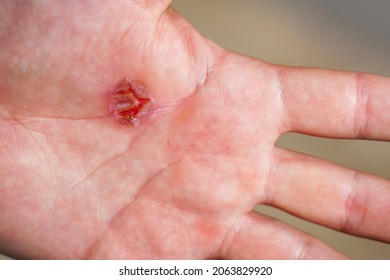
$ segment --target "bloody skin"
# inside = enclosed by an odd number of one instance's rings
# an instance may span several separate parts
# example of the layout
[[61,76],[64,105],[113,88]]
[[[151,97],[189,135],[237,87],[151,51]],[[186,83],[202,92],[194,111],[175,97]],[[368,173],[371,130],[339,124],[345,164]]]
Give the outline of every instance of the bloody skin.
[[123,125],[127,125],[130,124],[136,127],[140,124],[140,116],[145,115],[149,110],[147,109],[153,105],[152,99],[144,95],[147,94],[146,86],[139,81],[135,80],[129,80],[125,79],[121,81],[110,95],[109,98],[109,107],[111,112],[114,116],[117,122]]

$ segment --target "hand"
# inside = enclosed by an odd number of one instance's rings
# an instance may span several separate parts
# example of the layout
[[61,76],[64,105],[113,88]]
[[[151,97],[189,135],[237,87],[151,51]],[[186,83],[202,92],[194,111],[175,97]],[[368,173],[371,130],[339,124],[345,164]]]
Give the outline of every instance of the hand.
[[[170,1],[154,0],[100,1],[49,1],[45,4],[6,2],[0,4],[0,154],[0,251],[17,258],[203,259],[208,258],[249,259],[345,258],[317,239],[252,210],[256,204],[269,204],[310,221],[352,234],[390,242],[390,185],[388,181],[341,167],[324,161],[274,147],[279,135],[289,131],[334,138],[390,139],[390,79],[363,74],[292,68],[277,66],[226,51],[200,35],[169,6]],[[155,116],[141,122],[138,127],[117,124],[108,107],[106,98],[123,79],[136,79],[144,84],[155,103]]]

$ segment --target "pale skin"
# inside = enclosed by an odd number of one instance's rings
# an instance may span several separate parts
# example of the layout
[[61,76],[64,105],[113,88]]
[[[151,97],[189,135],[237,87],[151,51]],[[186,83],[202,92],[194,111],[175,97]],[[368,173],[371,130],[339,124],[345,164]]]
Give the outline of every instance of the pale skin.
[[[390,183],[386,180],[352,170],[321,160],[275,147],[275,142],[281,134],[291,131],[324,137],[390,140],[390,79],[372,75],[278,66],[229,52],[202,36],[171,8],[168,0],[92,1],[0,1],[0,170],[0,252],[17,258],[96,259],[340,259],[345,257],[316,238],[251,210],[258,204],[269,204],[309,221],[354,235],[390,242]],[[137,127],[119,125],[109,113],[106,94],[122,79],[136,79],[143,82],[158,107],[155,117],[144,121]]]

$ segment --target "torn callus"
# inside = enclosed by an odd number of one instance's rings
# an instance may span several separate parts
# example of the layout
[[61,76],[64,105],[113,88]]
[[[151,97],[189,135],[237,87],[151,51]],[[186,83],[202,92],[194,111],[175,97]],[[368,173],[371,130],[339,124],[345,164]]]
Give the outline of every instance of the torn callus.
[[122,125],[128,125],[130,124],[135,127],[139,126],[144,119],[147,118],[147,114],[152,114],[154,103],[152,99],[148,96],[148,92],[144,84],[139,81],[135,80],[129,80],[125,79],[120,82],[109,96],[109,108],[111,113],[114,117],[117,122]]

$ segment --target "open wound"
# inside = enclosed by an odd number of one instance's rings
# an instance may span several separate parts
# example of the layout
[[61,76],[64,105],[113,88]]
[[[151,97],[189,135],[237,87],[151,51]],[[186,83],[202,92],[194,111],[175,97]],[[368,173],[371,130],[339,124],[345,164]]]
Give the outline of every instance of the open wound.
[[142,122],[142,120],[146,118],[148,114],[150,114],[154,106],[154,103],[152,99],[148,97],[148,93],[144,84],[139,81],[135,80],[129,80],[125,79],[120,81],[116,87],[113,91],[109,96],[109,108],[111,113],[114,117],[117,122],[123,125],[131,125],[135,127],[139,126]]

